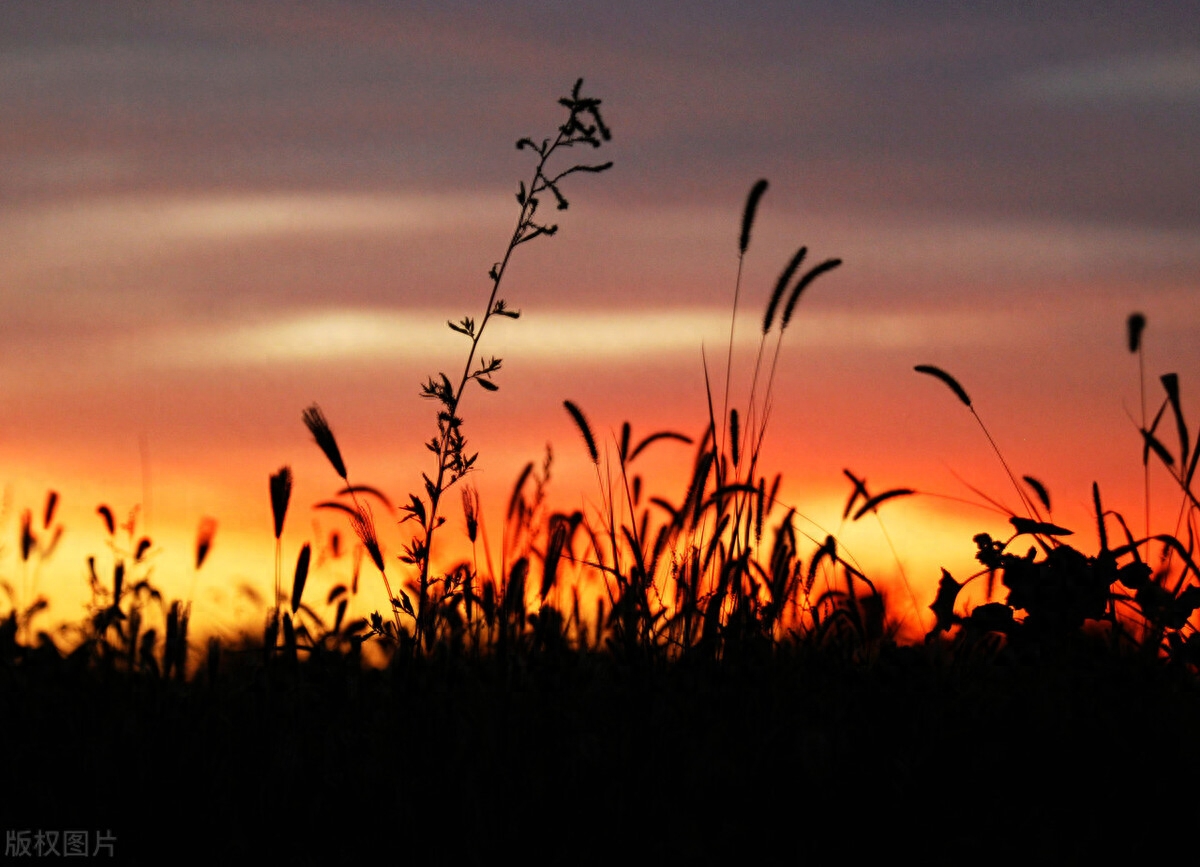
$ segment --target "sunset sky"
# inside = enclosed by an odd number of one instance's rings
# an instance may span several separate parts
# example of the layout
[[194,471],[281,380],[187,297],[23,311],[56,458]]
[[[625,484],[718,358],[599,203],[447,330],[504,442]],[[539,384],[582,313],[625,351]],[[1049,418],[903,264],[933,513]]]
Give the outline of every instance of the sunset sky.
[[[1178,371],[1188,409],[1200,374],[1200,3],[1043,3],[991,9],[951,3],[389,3],[109,3],[6,0],[0,7],[0,474],[6,492],[0,578],[33,581],[18,557],[20,513],[60,491],[64,542],[35,580],[65,618],[81,610],[87,554],[108,563],[99,503],[124,516],[137,504],[156,546],[154,578],[172,595],[188,592],[194,530],[205,515],[219,521],[212,556],[199,577],[196,616],[231,624],[240,582],[269,593],[273,551],[267,477],[286,463],[297,475],[284,558],[338,523],[309,506],[335,493],[338,481],[301,425],[300,412],[315,400],[330,419],[353,477],[405,500],[429,465],[434,409],[417,396],[427,375],[460,370],[466,344],[443,323],[484,312],[488,269],[502,254],[518,210],[513,194],[533,166],[515,140],[550,135],[564,116],[556,101],[582,76],[584,95],[599,97],[614,138],[591,158],[615,162],[610,173],[568,178],[559,235],[520,248],[501,293],[523,317],[490,325],[483,352],[504,358],[496,395],[472,391],[462,406],[486,509],[499,509],[522,466],[554,446],[551,497],[564,509],[596,503],[595,475],[561,401],[575,400],[607,441],[629,419],[636,435],[670,427],[697,436],[706,420],[702,346],[715,379],[723,382],[742,207],[753,182],[769,178],[746,261],[730,400],[745,403],[765,298],[796,247],[846,262],[805,294],[783,347],[763,460],[785,476],[783,498],[828,531],[837,531],[850,468],[876,490],[906,485],[927,494],[887,505],[882,518],[913,583],[931,599],[940,564],[969,575],[976,531],[1004,532],[1005,516],[933,494],[979,501],[963,481],[1015,508],[1016,495],[969,412],[914,364],[938,364],[961,380],[1015,472],[1039,477],[1052,492],[1057,522],[1080,529],[1080,547],[1094,551],[1089,485],[1098,480],[1108,505],[1136,518],[1142,509],[1137,362],[1124,345],[1127,314],[1143,311],[1152,412],[1161,400],[1158,374]],[[667,442],[646,454],[650,490],[678,500],[693,451]],[[839,537],[884,582],[896,570],[878,523],[862,522]],[[1179,501],[1160,472],[1152,488],[1170,523]],[[403,536],[384,518],[380,529],[393,555]]]

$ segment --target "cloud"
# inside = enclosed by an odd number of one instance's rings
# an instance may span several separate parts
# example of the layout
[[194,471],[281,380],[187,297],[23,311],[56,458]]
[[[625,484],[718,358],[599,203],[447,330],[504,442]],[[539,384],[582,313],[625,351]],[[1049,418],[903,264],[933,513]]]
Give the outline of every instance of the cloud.
[[[169,331],[139,343],[142,363],[154,367],[198,369],[342,362],[416,361],[431,358],[452,358],[466,347],[466,338],[451,333],[444,318],[430,311],[335,309],[225,327]],[[683,308],[619,313],[588,311],[545,311],[491,327],[482,346],[486,354],[559,365],[586,366],[615,362],[671,358],[697,360],[702,346],[712,351],[728,345],[730,316],[727,310]],[[793,321],[785,341],[793,348],[880,349],[938,346],[986,345],[1010,330],[1019,317],[980,312],[866,313],[859,311],[819,311]],[[743,351],[755,351],[762,336],[757,318],[744,317],[735,330],[736,345]],[[770,352],[776,339],[773,333],[767,343]]]
[[1118,57],[1084,63],[1045,67],[1024,74],[1015,80],[1015,89],[1023,95],[1041,101],[1056,103],[1067,102],[1104,102],[1167,103],[1200,101],[1200,52],[1180,52],[1176,53]]
[[513,210],[506,197],[495,193],[426,195],[267,192],[246,194],[146,195],[89,198],[64,201],[0,215],[0,226],[13,246],[34,262],[94,261],[148,254],[165,244],[234,242],[242,239],[374,234],[403,235],[460,231],[479,225],[507,224]]

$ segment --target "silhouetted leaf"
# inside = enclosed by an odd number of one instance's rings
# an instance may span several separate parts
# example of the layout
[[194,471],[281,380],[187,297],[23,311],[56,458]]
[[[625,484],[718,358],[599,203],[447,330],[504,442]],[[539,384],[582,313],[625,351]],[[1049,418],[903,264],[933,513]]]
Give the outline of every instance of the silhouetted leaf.
[[1073,531],[1048,522],[1041,522],[1017,516],[1013,516],[1009,519],[1018,534],[1027,534],[1051,536],[1058,536],[1073,535]]
[[361,494],[366,494],[374,497],[382,503],[390,511],[393,507],[391,500],[382,491],[375,487],[369,485],[359,484],[345,486],[339,490],[337,495],[341,496]]
[[671,431],[662,431],[651,434],[644,438],[634,447],[632,452],[628,458],[629,462],[633,460],[650,445],[658,441],[666,439],[674,440],[689,444],[693,442],[692,438],[683,434]]
[[1097,520],[1099,542],[1101,552],[1108,552],[1108,543],[1107,530],[1105,524],[1098,483],[1093,482],[1092,488],[1094,508]]
[[1146,448],[1143,453],[1148,461],[1148,452],[1153,451],[1166,466],[1170,467],[1174,465],[1174,458],[1163,444],[1150,431],[1142,431]]
[[927,634],[927,640],[939,633],[948,630],[958,621],[958,617],[954,613],[954,608],[958,594],[963,585],[956,581],[948,571],[943,568],[942,573],[934,603],[930,607],[936,618],[935,627]]
[[321,509],[341,511],[350,516],[354,516],[358,513],[353,507],[341,502],[333,501],[323,501],[314,505],[312,508],[317,509]]
[[1153,571],[1148,564],[1140,561],[1135,561],[1119,568],[1117,574],[1119,582],[1129,589],[1135,591],[1149,583]]
[[1143,465],[1148,464],[1150,452],[1154,450],[1170,467],[1174,460],[1154,435],[1168,405],[1168,401],[1164,401],[1154,418],[1148,430],[1141,430],[1144,442],[1143,449]]
[[873,511],[881,504],[888,500],[898,497],[911,495],[915,493],[914,489],[902,488],[887,491],[870,498],[858,510],[854,515],[852,520],[857,521],[868,512]]
[[853,474],[848,468],[842,471],[854,486],[843,513],[843,520],[848,518],[859,498],[869,499],[869,495],[865,485],[865,479],[860,479]]
[[1181,453],[1180,460],[1181,466],[1187,464],[1189,452],[1189,437],[1181,406],[1178,376],[1174,373],[1167,373],[1160,378],[1166,392],[1176,421]]
[[1009,633],[1015,625],[1013,609],[1008,605],[997,602],[977,606],[972,612],[968,621],[973,628],[983,631]]

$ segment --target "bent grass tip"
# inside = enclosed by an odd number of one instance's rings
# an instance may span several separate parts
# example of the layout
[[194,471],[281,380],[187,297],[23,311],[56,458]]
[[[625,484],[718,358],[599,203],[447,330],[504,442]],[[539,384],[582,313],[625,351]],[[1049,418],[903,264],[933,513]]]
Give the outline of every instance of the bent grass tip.
[[939,379],[946,384],[967,407],[973,406],[971,400],[963,387],[958,382],[955,378],[945,371],[933,365],[916,365],[913,369],[917,372],[933,376]]

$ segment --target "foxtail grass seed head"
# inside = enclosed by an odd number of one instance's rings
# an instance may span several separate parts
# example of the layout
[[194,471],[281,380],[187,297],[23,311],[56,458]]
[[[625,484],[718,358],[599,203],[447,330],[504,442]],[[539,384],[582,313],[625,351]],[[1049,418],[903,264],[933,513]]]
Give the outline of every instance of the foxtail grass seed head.
[[784,310],[781,321],[781,330],[788,326],[795,307],[803,291],[819,276],[841,265],[843,260],[834,258],[826,260],[815,266],[799,279],[790,296]]
[[744,255],[748,248],[752,228],[758,205],[768,186],[768,180],[760,179],[752,188],[747,199],[744,211],[739,242],[739,255]]
[[1127,332],[1128,348],[1131,353],[1136,353],[1140,350],[1142,334],[1147,324],[1146,318],[1141,312],[1135,312],[1128,317],[1127,324]]
[[347,471],[335,438],[333,433],[319,406],[314,403],[303,412],[302,417],[314,440],[325,455],[340,478],[348,482]]
[[30,510],[25,509],[22,516],[21,539],[21,558],[23,562],[27,561],[36,545],[36,538],[33,534],[32,529],[32,516]]
[[309,570],[311,555],[311,547],[309,543],[305,543],[301,549],[298,559],[295,572],[291,600],[291,606],[293,613],[299,609],[302,596]]
[[584,440],[590,458],[593,463],[598,465],[599,461],[597,446],[590,426],[582,411],[572,402],[564,399],[564,406],[572,417]]
[[201,520],[197,533],[196,544],[195,569],[199,570],[205,561],[211,548],[217,525],[216,521],[208,516]]
[[97,512],[102,518],[109,536],[115,535],[115,522],[113,514],[110,508],[106,505],[102,505],[97,508]]
[[918,365],[913,368],[917,372],[933,376],[939,379],[947,385],[966,406],[971,407],[972,403],[964,388],[958,382],[955,378],[945,371],[933,365]]
[[58,502],[59,496],[56,491],[52,490],[48,492],[43,518],[43,528],[48,529],[53,519]]
[[1049,511],[1051,510],[1051,500],[1048,490],[1042,482],[1038,479],[1029,475],[1024,475],[1022,478],[1035,494],[1044,507]]
[[280,539],[293,485],[293,475],[289,466],[282,466],[279,471],[270,477],[269,485],[274,525],[274,536],[276,540]]
[[802,263],[807,251],[807,247],[801,246],[781,274],[769,301],[764,317],[763,327],[762,331],[764,336],[769,333],[780,301],[785,290],[790,283],[796,271]]
[[377,537],[373,518],[368,510],[355,512],[350,518],[352,527],[376,567],[381,573],[385,572],[385,567],[382,549]]
[[465,522],[469,541],[474,545],[478,534],[478,522],[477,493],[472,487],[468,486],[462,490],[462,502]]

